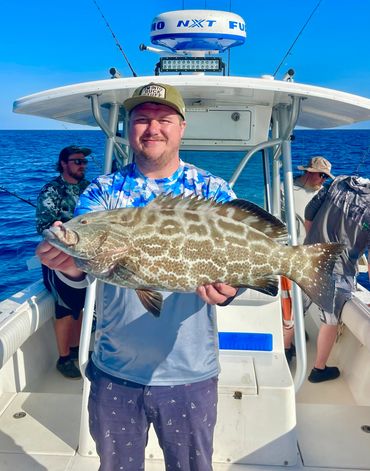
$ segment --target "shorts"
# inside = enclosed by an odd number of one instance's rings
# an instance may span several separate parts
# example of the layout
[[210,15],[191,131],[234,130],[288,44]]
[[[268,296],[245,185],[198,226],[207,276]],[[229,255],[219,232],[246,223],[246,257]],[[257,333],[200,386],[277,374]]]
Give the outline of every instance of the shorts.
[[85,302],[86,288],[79,289],[68,285],[61,280],[56,274],[54,270],[53,270],[42,264],[42,271],[44,284],[47,289],[52,295],[55,301],[55,315],[56,319],[60,319],[70,315],[76,320],[78,319]]
[[[333,301],[333,308],[332,312],[329,312],[320,308],[320,321],[328,325],[338,325],[341,319],[342,310],[345,303],[353,297],[353,293],[355,290],[355,278],[351,276],[342,275],[334,275],[335,283],[335,293]],[[313,302],[303,293],[303,297],[304,311],[306,311]]]
[[217,413],[217,377],[191,384],[171,386],[148,386],[120,379],[115,379],[96,368],[91,359],[85,372],[91,383],[91,387],[88,406],[90,431],[95,443],[101,461],[99,471],[110,471],[115,470],[136,471],[143,470],[145,465],[145,448],[147,443],[149,427],[153,425],[164,455],[166,471],[212,471],[213,435]]

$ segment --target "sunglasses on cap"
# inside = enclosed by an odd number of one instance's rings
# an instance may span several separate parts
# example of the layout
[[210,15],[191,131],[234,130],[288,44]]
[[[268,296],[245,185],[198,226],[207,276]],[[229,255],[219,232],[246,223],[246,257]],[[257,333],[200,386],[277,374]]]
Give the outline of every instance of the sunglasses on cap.
[[327,179],[330,177],[328,175],[324,173],[321,173],[319,174],[322,179]]
[[88,164],[88,160],[86,159],[80,159],[76,158],[78,159],[69,159],[68,162],[73,162],[77,165],[86,165]]

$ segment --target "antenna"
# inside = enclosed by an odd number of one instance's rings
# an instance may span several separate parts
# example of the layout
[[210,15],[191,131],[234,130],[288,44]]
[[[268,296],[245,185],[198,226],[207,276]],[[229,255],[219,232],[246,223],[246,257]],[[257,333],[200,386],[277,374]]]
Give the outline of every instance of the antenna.
[[97,0],[92,0],[96,6],[102,17],[107,27],[111,33],[115,41],[117,46],[121,52],[124,57],[124,58],[134,77],[137,77],[137,75],[133,69],[129,61],[120,44],[111,27],[110,26],[103,13],[96,1]]
[[311,19],[313,15],[320,5],[322,1],[323,0],[319,0],[319,1],[316,6],[312,11],[310,15],[298,34],[290,47],[286,53],[275,71],[273,75],[274,78],[278,72],[283,64],[287,56],[288,56],[301,35]]

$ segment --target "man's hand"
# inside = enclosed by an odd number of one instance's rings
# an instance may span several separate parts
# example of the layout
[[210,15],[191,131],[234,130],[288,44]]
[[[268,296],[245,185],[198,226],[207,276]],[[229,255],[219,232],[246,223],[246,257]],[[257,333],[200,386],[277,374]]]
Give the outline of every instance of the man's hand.
[[221,305],[231,298],[235,297],[237,293],[238,289],[224,283],[217,282],[217,283],[206,285],[201,286],[197,288],[196,293],[200,296],[202,300],[209,304],[219,304]]
[[[82,271],[77,268],[74,260],[72,256],[66,254],[57,248],[45,241],[43,241],[36,247],[36,254],[39,258],[42,264],[48,267],[53,270],[57,270],[65,274],[69,278],[73,280],[78,281],[83,279],[85,275]],[[61,222],[57,222],[52,225],[61,225]]]

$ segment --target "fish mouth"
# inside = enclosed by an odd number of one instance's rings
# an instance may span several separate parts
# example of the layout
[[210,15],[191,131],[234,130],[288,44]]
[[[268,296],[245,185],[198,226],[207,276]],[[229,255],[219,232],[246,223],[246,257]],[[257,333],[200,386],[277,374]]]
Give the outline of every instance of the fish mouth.
[[48,229],[44,230],[42,234],[45,240],[52,244],[50,245],[75,246],[79,241],[79,237],[76,232],[66,228],[62,225],[58,226],[53,226]]

